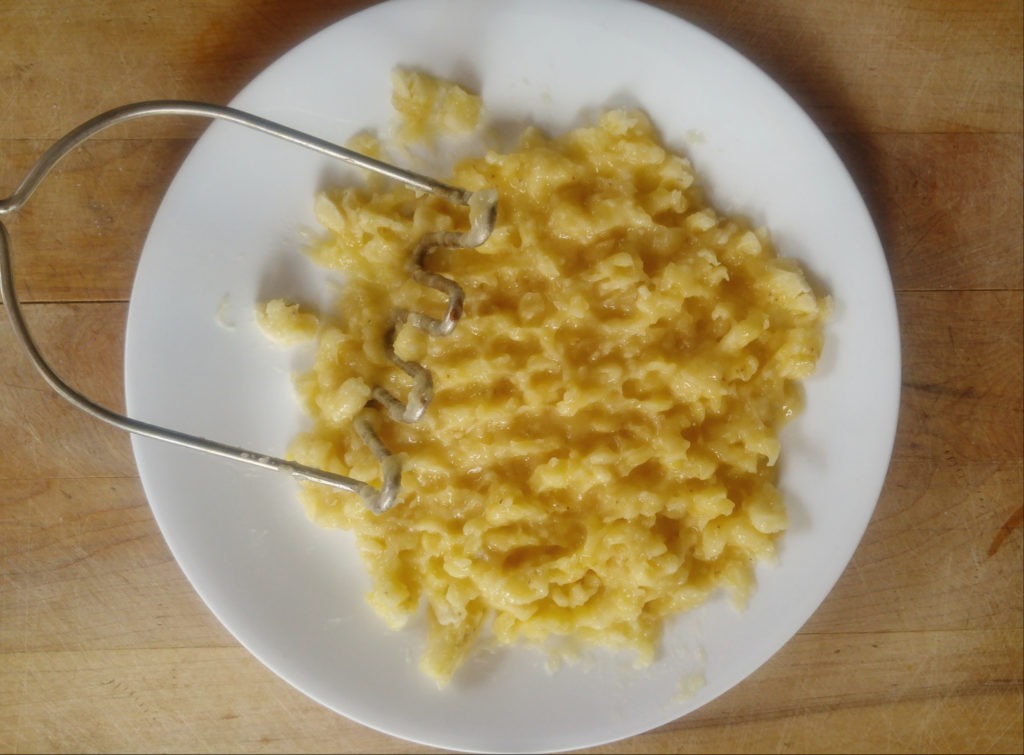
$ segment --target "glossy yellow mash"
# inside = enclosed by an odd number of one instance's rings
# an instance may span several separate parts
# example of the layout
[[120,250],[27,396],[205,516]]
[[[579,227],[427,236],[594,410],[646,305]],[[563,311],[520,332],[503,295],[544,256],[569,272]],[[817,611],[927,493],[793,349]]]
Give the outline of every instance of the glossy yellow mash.
[[[372,514],[358,497],[311,484],[301,492],[309,515],[318,525],[352,530],[372,580],[369,603],[396,629],[422,609],[430,628],[420,667],[443,684],[483,637],[504,644],[566,638],[580,645],[635,650],[640,664],[653,659],[664,619],[698,605],[720,587],[741,603],[753,588],[753,565],[774,555],[774,543],[788,521],[776,480],[780,427],[802,408],[799,381],[812,373],[821,350],[828,301],[815,296],[797,264],[776,257],[767,233],[719,214],[704,201],[689,161],[662,148],[647,117],[639,111],[611,110],[592,124],[554,139],[528,127],[514,152],[491,152],[457,165],[450,182],[468,189],[495,188],[500,196],[497,228],[482,248],[436,254],[428,266],[456,280],[466,290],[466,312],[451,337],[433,338],[407,327],[399,339],[399,353],[432,369],[436,395],[423,420],[413,426],[383,420],[378,427],[390,449],[407,455],[400,505],[381,515]],[[377,484],[380,466],[353,431],[351,421],[378,382],[402,397],[409,380],[385,359],[380,336],[393,305],[440,314],[443,298],[411,281],[403,267],[411,245],[427,231],[466,227],[465,209],[383,184],[328,192],[316,198],[317,215],[329,233],[311,254],[321,264],[348,274],[337,312],[321,315],[315,366],[297,379],[298,392],[314,425],[291,446],[293,458]],[[480,100],[446,82],[400,71],[396,80],[405,133],[423,137],[479,118]]]

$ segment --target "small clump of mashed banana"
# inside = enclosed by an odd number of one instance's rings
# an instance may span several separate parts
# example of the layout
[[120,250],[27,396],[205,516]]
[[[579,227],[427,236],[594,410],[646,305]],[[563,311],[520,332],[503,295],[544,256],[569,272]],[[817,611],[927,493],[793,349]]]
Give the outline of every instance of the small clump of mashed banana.
[[[427,264],[465,289],[465,313],[452,335],[434,338],[406,326],[395,344],[399,356],[423,363],[434,375],[435,396],[423,419],[413,424],[384,421],[377,427],[386,446],[405,457],[400,504],[380,515],[372,513],[358,496],[310,484],[300,491],[309,517],[320,526],[352,531],[372,583],[368,603],[395,630],[423,610],[429,627],[420,668],[440,684],[446,684],[473,649],[484,643],[632,649],[640,666],[654,659],[664,622],[723,589],[741,606],[753,589],[755,563],[774,558],[776,540],[788,523],[777,480],[780,427],[802,409],[801,380],[811,375],[821,352],[830,300],[815,294],[797,263],[776,256],[768,232],[717,212],[705,199],[689,160],[664,148],[646,114],[637,110],[614,109],[559,137],[526,127],[516,149],[492,150],[458,163],[446,182],[469,190],[496,189],[500,198],[496,228],[480,248],[436,252]],[[312,427],[294,440],[289,455],[300,462],[379,484],[380,466],[352,428],[376,383],[402,397],[409,381],[386,357],[382,339],[392,307],[443,312],[443,296],[412,281],[404,268],[412,245],[427,232],[466,228],[466,209],[380,182],[321,192],[314,209],[326,232],[310,251],[314,261],[347,277],[336,311],[319,313],[315,327],[296,309],[270,302],[264,310],[277,340],[289,341],[289,322],[315,342],[315,362],[295,383]],[[411,71],[396,71],[393,81],[400,142],[432,143],[439,136],[479,129],[484,112],[480,98],[449,82]],[[388,145],[364,133],[354,145],[381,156]]]

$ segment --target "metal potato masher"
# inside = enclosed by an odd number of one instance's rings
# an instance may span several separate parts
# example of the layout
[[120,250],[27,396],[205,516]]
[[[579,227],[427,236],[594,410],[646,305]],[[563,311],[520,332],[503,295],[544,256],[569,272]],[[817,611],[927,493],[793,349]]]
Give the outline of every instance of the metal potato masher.
[[[427,257],[437,248],[473,248],[486,242],[496,222],[497,194],[491,190],[472,192],[448,185],[254,115],[230,107],[190,101],[150,101],[125,105],[103,113],[73,129],[44,152],[11,196],[0,200],[0,295],[6,306],[13,329],[35,366],[50,386],[73,405],[102,421],[129,432],[276,471],[283,471],[298,479],[315,482],[358,494],[372,511],[382,513],[396,504],[401,485],[401,464],[381,440],[373,426],[380,411],[393,421],[409,423],[420,420],[433,397],[432,375],[424,365],[400,358],[393,347],[399,330],[405,323],[438,337],[451,334],[462,314],[464,294],[457,282],[423,267]],[[24,319],[14,284],[10,236],[1,219],[16,212],[64,156],[97,133],[118,123],[155,115],[191,116],[226,121],[284,140],[400,182],[409,187],[469,208],[470,226],[465,232],[436,232],[425,235],[411,248],[407,265],[410,276],[419,283],[441,291],[448,298],[445,313],[440,319],[399,308],[393,308],[385,335],[385,351],[392,362],[410,377],[412,385],[404,402],[379,385],[373,388],[370,400],[354,418],[356,433],[380,462],[382,483],[379,489],[366,482],[135,419],[98,404],[68,385],[48,364],[33,339]]]

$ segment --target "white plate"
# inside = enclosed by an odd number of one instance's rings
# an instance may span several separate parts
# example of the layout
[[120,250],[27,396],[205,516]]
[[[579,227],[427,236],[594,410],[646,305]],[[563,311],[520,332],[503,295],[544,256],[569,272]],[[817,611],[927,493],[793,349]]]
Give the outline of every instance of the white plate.
[[[340,143],[359,129],[381,127],[391,119],[389,74],[396,65],[413,66],[476,87],[493,115],[517,125],[532,122],[560,131],[607,105],[640,105],[651,115],[669,145],[689,154],[721,209],[743,213],[771,229],[783,254],[797,257],[836,305],[818,375],[807,383],[807,411],[785,431],[782,486],[793,518],[776,567],[760,569],[758,590],[744,614],[718,600],[670,625],[662,657],[649,669],[635,670],[630,657],[609,655],[550,674],[537,653],[516,649],[479,657],[442,692],[417,671],[421,633],[388,631],[363,601],[368,583],[345,533],[323,531],[306,521],[291,479],[145,439],[134,439],[139,470],[156,519],[179,564],[209,607],[244,646],[282,678],[331,709],[393,736],[444,748],[485,751],[553,751],[601,744],[649,730],[698,708],[747,677],[794,635],[830,591],[856,548],[873,511],[890,459],[899,399],[899,340],[892,287],[875,229],[855,186],[823,135],[784,92],[742,56],[704,32],[651,6],[620,0],[400,0],[371,7],[322,31],[269,67],[231,104]],[[174,180],[154,222],[141,259],[130,308],[126,349],[127,406],[136,417],[279,455],[302,422],[289,379],[295,355],[269,345],[253,324],[252,305],[266,295],[320,296],[320,273],[301,255],[301,234],[315,226],[311,211],[314,189],[353,174],[315,154],[229,124],[214,124],[202,137]],[[687,696],[688,682],[702,673],[706,684]]]

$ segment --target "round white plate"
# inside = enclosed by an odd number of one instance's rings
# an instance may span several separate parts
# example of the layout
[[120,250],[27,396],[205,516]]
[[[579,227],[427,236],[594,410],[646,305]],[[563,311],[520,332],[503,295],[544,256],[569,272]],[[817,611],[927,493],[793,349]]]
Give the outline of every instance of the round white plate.
[[[133,440],[139,471],[156,519],[179,564],[209,607],[242,644],[283,679],[332,710],[397,737],[444,748],[483,751],[552,751],[596,745],[644,732],[696,709],[747,677],[794,635],[826,596],[848,563],[872,514],[891,456],[899,397],[899,339],[892,287],[876,231],[854,184],[822,134],[792,100],[750,62],[710,35],[651,6],[623,0],[393,0],[351,16],[309,39],[264,71],[231,104],[342,144],[359,129],[384,127],[392,119],[389,76],[394,67],[408,65],[476,88],[493,117],[516,128],[531,122],[560,132],[608,106],[637,105],[649,112],[668,145],[690,156],[717,206],[770,227],[781,253],[798,258],[820,289],[831,294],[836,305],[818,375],[807,383],[807,410],[784,434],[782,482],[793,524],[782,540],[779,566],[759,569],[759,587],[745,613],[719,600],[670,624],[661,657],[650,668],[634,669],[630,655],[597,654],[587,662],[550,673],[541,655],[519,648],[475,658],[443,692],[417,670],[421,628],[391,632],[363,601],[368,583],[346,533],[320,530],[306,520],[290,478],[146,439]],[[315,227],[311,207],[315,189],[332,182],[357,180],[351,171],[313,153],[230,124],[212,124],[183,165],[155,218],[139,266],[129,312],[126,351],[127,407],[132,416],[279,456],[302,423],[289,376],[301,354],[272,347],[253,324],[252,306],[264,297],[284,295],[319,301],[323,276],[302,254],[303,235]]]

